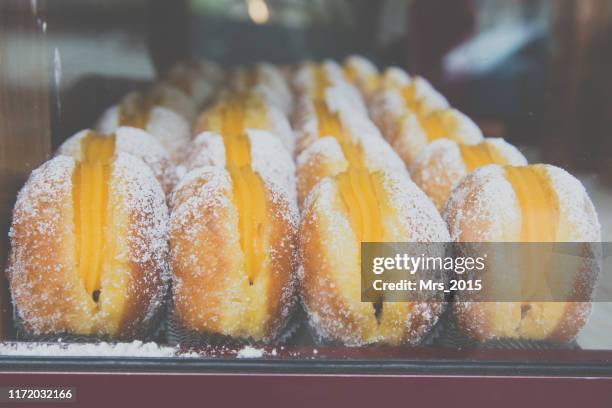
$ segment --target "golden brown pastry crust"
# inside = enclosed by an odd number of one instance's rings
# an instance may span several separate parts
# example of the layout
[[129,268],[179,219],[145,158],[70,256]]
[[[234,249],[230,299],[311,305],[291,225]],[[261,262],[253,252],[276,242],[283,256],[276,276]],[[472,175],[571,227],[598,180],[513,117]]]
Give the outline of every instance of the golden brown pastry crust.
[[108,226],[106,245],[113,249],[110,256],[105,257],[101,280],[101,289],[98,302],[94,302],[91,295],[84,288],[82,278],[78,275],[75,258],[75,237],[73,232],[72,179],[76,161],[66,156],[58,156],[35,170],[19,194],[15,207],[11,232],[11,251],[7,272],[18,321],[29,336],[67,334],[107,337],[128,340],[146,335],[163,302],[168,284],[167,246],[166,242],[167,212],[163,192],[147,166],[140,160],[124,153],[118,153],[109,184],[109,207],[114,210]]

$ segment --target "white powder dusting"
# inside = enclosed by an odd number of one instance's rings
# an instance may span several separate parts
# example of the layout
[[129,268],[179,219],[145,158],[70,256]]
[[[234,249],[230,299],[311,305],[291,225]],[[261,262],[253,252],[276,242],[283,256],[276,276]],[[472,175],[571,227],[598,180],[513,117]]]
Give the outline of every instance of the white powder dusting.
[[251,346],[246,346],[237,352],[236,358],[260,358],[264,356],[265,349],[255,348]]
[[65,343],[61,341],[54,343],[4,342],[0,344],[0,355],[9,356],[82,357],[156,357],[197,357],[200,355],[193,353],[183,353],[177,348],[173,347],[161,346],[152,342],[144,343],[140,341],[135,341],[127,343],[109,343],[105,342],[95,343]]

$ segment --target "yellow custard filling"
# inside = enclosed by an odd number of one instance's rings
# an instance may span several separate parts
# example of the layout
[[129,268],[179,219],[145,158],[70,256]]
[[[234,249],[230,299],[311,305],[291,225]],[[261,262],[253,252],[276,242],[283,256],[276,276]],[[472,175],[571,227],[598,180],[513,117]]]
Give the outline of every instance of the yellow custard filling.
[[370,172],[364,165],[364,155],[363,148],[354,142],[342,124],[337,114],[330,112],[326,105],[323,101],[314,101],[317,116],[319,136],[331,136],[335,138],[340,146],[344,157],[348,163],[347,170],[336,176],[341,198],[347,209],[352,228],[359,242],[374,242],[383,240],[382,216],[380,203],[379,199],[382,193],[380,183],[375,174]]
[[[506,166],[505,171],[506,179],[510,182],[517,198],[522,218],[519,241],[536,243],[553,242],[557,241],[557,231],[559,220],[559,205],[557,196],[551,185],[544,166],[534,165],[518,167]],[[530,318],[527,313],[534,305],[528,299],[543,299],[551,293],[548,278],[551,272],[550,267],[550,260],[541,258],[549,256],[541,246],[521,247],[520,269],[522,298],[521,319]]]
[[456,136],[457,121],[451,110],[442,109],[440,110],[436,110],[424,115],[419,115],[419,121],[427,136],[429,142],[443,138],[447,138],[455,141],[460,142],[460,138]]
[[210,110],[206,116],[206,124],[202,130],[208,130],[222,135],[222,136],[242,134],[247,129],[269,129],[270,125],[268,119],[266,107],[263,101],[259,98],[249,93],[240,93],[226,97],[214,106]]
[[468,173],[474,172],[473,171],[478,168],[490,164],[506,165],[508,160],[498,151],[496,147],[486,142],[482,142],[475,145],[468,145],[460,143],[458,144],[460,152]]
[[361,168],[349,167],[348,170],[336,176],[336,181],[338,185],[341,197],[347,209],[350,222],[353,230],[357,238],[358,242],[378,242],[383,241],[384,237],[381,209],[379,198],[382,192],[375,175],[366,169]]
[[505,176],[512,186],[518,201],[522,217],[522,221],[519,242],[555,242],[557,237],[557,230],[559,219],[559,205],[557,195],[552,186],[544,166],[534,165],[518,167],[510,166],[505,167]]
[[150,116],[151,111],[158,101],[144,94],[139,93],[122,102],[119,108],[119,126],[128,126],[142,129],[146,129]]
[[115,137],[100,136],[92,132],[81,141],[81,159],[77,164],[73,176],[73,201],[76,247],[76,256],[78,272],[82,278],[86,291],[95,299],[99,293],[102,267],[105,254],[105,229],[107,220],[108,186],[112,168],[112,163],[115,151]]
[[226,153],[226,168],[230,175],[233,187],[233,201],[238,214],[238,224],[240,244],[245,260],[245,268],[250,284],[254,281],[259,273],[265,261],[264,230],[266,219],[266,197],[264,185],[259,175],[252,170],[251,165],[250,143],[245,131],[248,121],[248,107],[241,103],[238,98],[218,106],[220,133],[223,135]]
[[410,107],[417,102],[416,93],[416,87],[414,81],[411,82],[411,83],[401,88],[401,94],[407,106]]

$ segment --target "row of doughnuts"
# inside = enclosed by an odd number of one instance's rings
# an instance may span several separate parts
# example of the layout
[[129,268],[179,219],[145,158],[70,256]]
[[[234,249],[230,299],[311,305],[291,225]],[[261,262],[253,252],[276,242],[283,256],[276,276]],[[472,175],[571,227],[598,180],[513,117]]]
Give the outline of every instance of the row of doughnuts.
[[443,242],[450,240],[446,226],[430,200],[411,180],[403,163],[368,117],[365,103],[354,86],[349,83],[340,67],[331,61],[319,65],[307,64],[295,73],[297,97],[295,128],[298,150],[296,161],[298,195],[302,213],[299,240],[301,266],[300,277],[301,299],[315,333],[323,340],[350,345],[419,343],[437,321],[444,307],[442,300],[434,297],[417,302],[393,303],[381,299],[374,303],[361,302],[360,243],[371,241]]
[[131,92],[103,113],[93,129],[84,130],[67,139],[58,150],[56,156],[34,171],[17,197],[11,231],[11,253],[7,271],[19,329],[31,336],[68,334],[119,339],[131,339],[144,336],[153,328],[172,289],[172,321],[185,330],[267,342],[277,338],[296,305],[296,236],[298,221],[292,153],[294,140],[286,113],[290,110],[293,99],[286,81],[276,68],[266,64],[236,69],[229,75],[210,62],[178,63],[167,76],[146,90]]
[[[448,102],[423,78],[409,76],[399,68],[388,68],[380,74],[373,65],[363,58],[353,56],[345,64],[353,79],[369,102],[370,114],[381,129],[385,137],[403,159],[414,181],[434,202],[446,221],[452,240],[458,242],[601,242],[601,229],[594,206],[580,181],[561,168],[544,164],[528,165],[524,156],[513,146],[501,139],[484,138],[474,123],[458,111],[449,107]],[[459,328],[468,337],[480,340],[511,338],[558,341],[562,342],[574,339],[587,320],[592,305],[587,302],[465,302],[461,295],[452,306]],[[572,275],[567,277],[569,292],[574,294],[580,291],[592,292],[596,274],[593,265],[587,263],[577,267]],[[504,265],[494,264],[492,273],[508,272]]]
[[[483,241],[599,241],[598,218],[581,183],[561,169],[546,165],[527,166],[519,150],[500,139],[485,139],[476,125],[455,108],[423,78],[410,76],[397,67],[382,72],[362,57],[349,57],[342,66],[334,62],[304,63],[289,71],[264,63],[227,71],[208,61],[179,63],[151,88],[126,95],[119,103],[104,112],[95,127],[72,136],[59,148],[57,156],[34,171],[17,198],[11,231],[11,257],[7,268],[17,320],[30,335],[67,333],[130,339],[149,331],[171,292],[172,324],[191,332],[271,343],[282,334],[297,303],[298,291],[314,333],[321,339],[349,345],[418,343],[436,323],[446,304],[438,297],[412,302],[361,302],[360,243],[370,241],[413,242]],[[464,333],[482,340],[503,337],[566,340],[573,338],[584,323],[590,305],[558,302],[555,306],[519,304],[505,307],[463,303],[453,308]]]

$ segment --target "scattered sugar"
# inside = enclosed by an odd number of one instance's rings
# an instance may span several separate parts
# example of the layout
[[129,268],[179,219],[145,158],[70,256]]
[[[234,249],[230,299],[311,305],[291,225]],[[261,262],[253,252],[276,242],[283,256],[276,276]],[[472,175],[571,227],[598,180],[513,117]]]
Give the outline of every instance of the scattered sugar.
[[140,341],[135,341],[128,343],[109,343],[105,342],[95,343],[65,343],[61,341],[50,343],[8,342],[0,343],[0,355],[9,356],[35,356],[80,357],[197,357],[200,355],[193,353],[183,353],[176,347],[159,346],[158,344],[152,342],[144,343]]
[[246,346],[237,352],[236,358],[260,358],[264,356],[265,349],[255,348],[251,346]]

